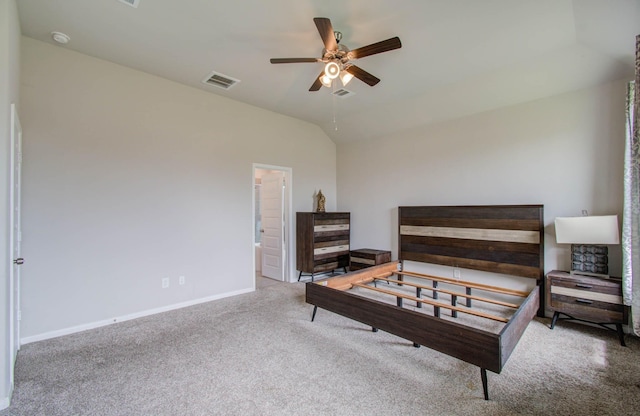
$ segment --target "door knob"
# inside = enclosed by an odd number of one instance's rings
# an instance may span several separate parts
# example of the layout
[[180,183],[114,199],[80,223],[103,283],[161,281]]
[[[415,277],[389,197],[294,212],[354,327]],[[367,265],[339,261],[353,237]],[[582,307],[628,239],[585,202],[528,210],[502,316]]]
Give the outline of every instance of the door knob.
[[14,264],[21,265],[24,263],[24,258],[16,258],[18,259],[14,259],[13,262]]

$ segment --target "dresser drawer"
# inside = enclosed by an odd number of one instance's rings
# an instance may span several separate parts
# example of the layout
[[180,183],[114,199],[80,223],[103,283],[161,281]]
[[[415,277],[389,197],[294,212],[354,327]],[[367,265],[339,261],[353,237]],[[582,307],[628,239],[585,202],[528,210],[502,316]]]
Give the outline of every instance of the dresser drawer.
[[349,231],[350,227],[351,226],[348,223],[344,224],[333,224],[315,225],[314,228],[314,233],[321,233],[333,231]]
[[335,245],[324,247],[319,247],[314,249],[314,259],[322,258],[328,256],[326,255],[334,256],[342,254],[348,254],[349,248],[349,244],[344,244],[340,245]]
[[349,257],[348,254],[342,254],[342,255],[326,257],[327,258],[321,258],[314,260],[313,271],[314,273],[318,273],[322,272],[331,271],[348,265],[348,261]]

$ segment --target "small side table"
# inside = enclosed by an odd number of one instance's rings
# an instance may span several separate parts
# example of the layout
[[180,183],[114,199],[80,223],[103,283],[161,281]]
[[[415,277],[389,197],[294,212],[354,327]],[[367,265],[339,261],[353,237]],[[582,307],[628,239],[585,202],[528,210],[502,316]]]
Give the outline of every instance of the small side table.
[[359,249],[350,251],[350,263],[349,270],[352,271],[361,269],[389,262],[391,261],[391,252],[382,250],[370,249]]
[[[622,324],[627,323],[627,309],[623,304],[621,279],[613,277],[606,279],[575,274],[562,271],[555,270],[548,273],[546,277],[546,303],[549,309],[554,312],[550,328],[553,329],[558,319],[575,320],[592,323],[617,332],[621,345],[625,346]],[[567,318],[559,318],[562,313]],[[613,325],[615,329],[608,326]]]

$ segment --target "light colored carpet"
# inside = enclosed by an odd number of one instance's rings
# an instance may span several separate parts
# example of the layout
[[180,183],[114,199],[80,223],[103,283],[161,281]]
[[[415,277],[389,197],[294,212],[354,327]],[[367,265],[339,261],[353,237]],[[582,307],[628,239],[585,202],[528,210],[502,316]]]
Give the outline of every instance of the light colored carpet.
[[479,368],[426,348],[413,348],[412,343],[383,332],[374,333],[366,326],[320,309],[314,322],[310,322],[312,307],[304,302],[304,283],[293,284],[266,282],[255,292],[24,346],[19,353],[16,371],[16,388],[10,408],[0,412],[0,416],[115,415],[562,415],[640,415],[640,339],[627,335],[627,348],[620,346],[615,332],[563,321],[550,331],[548,318],[533,320],[500,375],[489,372],[489,402],[483,399]]

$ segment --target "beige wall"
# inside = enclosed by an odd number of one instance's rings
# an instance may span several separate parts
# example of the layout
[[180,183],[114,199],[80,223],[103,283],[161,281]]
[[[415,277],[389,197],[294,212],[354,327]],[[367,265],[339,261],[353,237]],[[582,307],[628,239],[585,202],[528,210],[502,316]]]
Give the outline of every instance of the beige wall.
[[[546,229],[545,260],[547,270],[569,267],[568,247],[556,245],[552,224],[556,216],[576,216],[585,208],[591,214],[622,214],[622,173],[624,134],[625,83],[621,81],[412,130],[373,142],[357,142],[338,146],[338,209],[352,212],[352,247],[368,247],[394,250],[394,259],[397,254],[397,207],[403,205],[540,204],[544,204]],[[610,273],[619,275],[621,268],[620,247],[612,247],[610,251]],[[452,276],[452,270],[442,270],[448,275]]]
[[9,251],[9,231],[8,227],[9,209],[10,133],[11,103],[19,104],[20,40],[20,28],[15,0],[0,0],[0,219],[0,273],[0,316],[0,409],[9,406],[11,383],[9,377],[9,369],[11,357],[9,346],[9,274],[12,261]]
[[[311,210],[314,192],[321,187],[334,210],[336,202],[336,145],[316,126],[58,47],[23,37],[22,89],[24,142],[24,198],[23,253],[28,260],[23,270],[23,335],[29,342],[118,318],[201,300],[253,290],[253,163],[293,168],[293,212]],[[161,289],[161,278],[170,277],[170,288]],[[185,286],[178,286],[179,275],[187,277]]]

